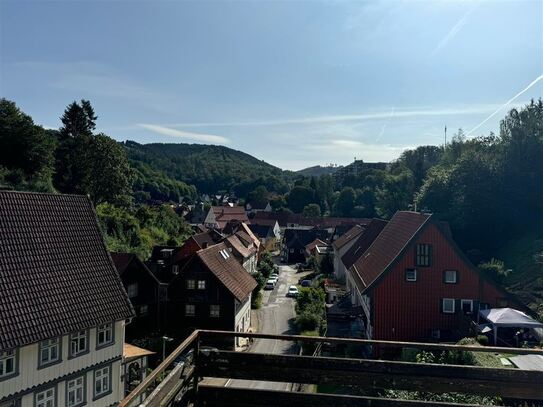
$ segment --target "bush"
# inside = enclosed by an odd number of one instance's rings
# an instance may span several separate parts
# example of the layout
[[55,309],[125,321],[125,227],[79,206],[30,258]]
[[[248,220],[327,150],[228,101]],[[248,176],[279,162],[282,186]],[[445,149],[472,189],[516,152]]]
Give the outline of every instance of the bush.
[[322,333],[325,331],[326,327],[325,296],[323,289],[310,287],[301,289],[296,301],[296,307],[295,307],[297,315],[295,320],[296,324],[301,331],[312,330]]
[[254,309],[260,309],[262,305],[262,293],[259,291],[255,293],[253,293],[251,301],[251,308]]
[[489,344],[489,340],[487,336],[483,335],[478,335],[477,338],[476,337],[478,343],[483,346],[487,346]]

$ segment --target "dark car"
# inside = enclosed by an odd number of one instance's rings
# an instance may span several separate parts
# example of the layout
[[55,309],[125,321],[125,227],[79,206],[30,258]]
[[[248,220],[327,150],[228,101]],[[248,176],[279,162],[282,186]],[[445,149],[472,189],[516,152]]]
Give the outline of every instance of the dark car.
[[312,281],[310,280],[302,280],[301,282],[301,286],[304,287],[310,287],[312,283]]

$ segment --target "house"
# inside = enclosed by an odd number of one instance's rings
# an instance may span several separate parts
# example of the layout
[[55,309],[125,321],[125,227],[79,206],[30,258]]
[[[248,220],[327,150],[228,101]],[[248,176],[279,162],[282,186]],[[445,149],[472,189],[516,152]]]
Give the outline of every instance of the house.
[[251,322],[251,315],[250,311],[252,290],[258,285],[252,276],[244,269],[230,252],[225,243],[220,243],[198,251],[185,265],[177,277],[169,283],[168,294],[169,299],[168,312],[169,317],[173,322],[173,329],[177,329],[181,334],[185,334],[196,328],[248,332]]
[[327,229],[331,234],[339,225],[352,226],[359,224],[364,225],[372,220],[371,219],[363,218],[352,218],[330,217],[305,217],[300,214],[296,214],[284,211],[280,212],[257,212],[251,220],[251,223],[262,224],[263,221],[277,221],[282,231],[283,231],[287,228],[308,227],[313,227],[319,229]]
[[227,235],[235,234],[239,234],[239,237],[243,239],[247,244],[252,243],[259,253],[260,247],[260,241],[257,236],[253,234],[247,223],[241,222],[236,220],[232,220],[227,223],[223,229],[223,233]]
[[263,249],[270,251],[275,250],[280,237],[280,230],[278,225],[276,221],[274,221],[275,228],[273,225],[255,224],[248,225],[251,231],[259,240]]
[[115,405],[123,398],[124,388],[121,377],[125,323],[133,317],[134,311],[106,247],[90,200],[87,196],[0,191],[0,406],[33,406],[37,407],[94,405],[105,406]]
[[259,212],[272,212],[272,208],[269,202],[250,202],[245,205],[245,208],[248,215],[253,215]]
[[173,261],[177,263],[182,260],[187,258],[194,254],[199,250],[204,249],[210,246],[218,243],[224,239],[224,236],[219,232],[213,229],[206,229],[206,231],[193,235],[187,239],[183,245],[176,253]]
[[161,331],[167,293],[167,286],[159,281],[146,265],[135,254],[129,253],[111,253],[111,257],[120,276],[124,287],[133,306],[136,312],[136,316],[126,328],[126,338],[130,340],[147,336],[150,334]]
[[348,271],[348,285],[355,305],[362,308],[366,325],[366,336],[373,339],[406,341],[443,340],[455,340],[465,334],[473,319],[477,318],[480,309],[518,305],[518,301],[509,295],[500,287],[475,268],[454,242],[448,225],[437,220],[433,215],[414,212],[402,211],[396,213],[366,250],[355,262]]
[[289,228],[285,229],[283,241],[283,246],[281,254],[282,261],[288,263],[301,263],[305,262],[306,256],[306,246],[317,238],[324,241],[328,239],[329,235],[328,231],[324,229],[317,229],[313,227],[300,227],[296,228]]
[[251,274],[256,272],[258,250],[253,241],[245,232],[241,230],[227,237],[224,242],[229,249],[230,252],[235,256],[246,271]]
[[352,246],[355,242],[358,236],[363,233],[365,227],[361,225],[355,225],[337,239],[332,243],[332,247],[334,251],[334,275],[337,280],[344,281],[346,268],[342,261],[343,256]]
[[317,250],[318,245],[319,246],[328,246],[328,244],[322,240],[318,238],[317,238],[305,246],[307,256],[315,255]]
[[212,206],[209,210],[206,216],[204,221],[204,225],[210,228],[215,228],[221,230],[225,227],[228,222],[234,220],[247,223],[248,224],[250,223],[246,213],[244,207],[240,206]]
[[[155,352],[147,350],[128,343],[124,343],[123,350],[123,358],[121,374],[121,378],[124,385],[124,396],[128,395],[133,390],[147,377],[148,361],[148,357],[155,355]],[[142,400],[140,396],[138,403],[141,403]]]

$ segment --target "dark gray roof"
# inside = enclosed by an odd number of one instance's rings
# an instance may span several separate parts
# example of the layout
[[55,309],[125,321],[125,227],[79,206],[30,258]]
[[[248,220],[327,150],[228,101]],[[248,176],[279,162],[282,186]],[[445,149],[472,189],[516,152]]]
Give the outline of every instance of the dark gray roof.
[[0,350],[18,347],[101,324],[133,317],[133,310],[114,265],[108,253],[90,200],[84,196],[0,191]]

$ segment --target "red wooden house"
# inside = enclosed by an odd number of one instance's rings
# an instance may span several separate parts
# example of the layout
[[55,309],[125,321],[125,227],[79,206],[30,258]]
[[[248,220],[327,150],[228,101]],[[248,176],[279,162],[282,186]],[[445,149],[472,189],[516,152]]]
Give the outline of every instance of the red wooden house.
[[455,339],[465,334],[471,320],[477,320],[479,309],[522,305],[492,281],[479,272],[470,262],[453,241],[448,224],[437,221],[433,215],[414,212],[397,212],[367,249],[349,269],[347,284],[352,296],[353,303],[363,308],[366,325],[366,336],[373,339],[404,341],[415,341]]

